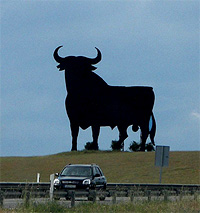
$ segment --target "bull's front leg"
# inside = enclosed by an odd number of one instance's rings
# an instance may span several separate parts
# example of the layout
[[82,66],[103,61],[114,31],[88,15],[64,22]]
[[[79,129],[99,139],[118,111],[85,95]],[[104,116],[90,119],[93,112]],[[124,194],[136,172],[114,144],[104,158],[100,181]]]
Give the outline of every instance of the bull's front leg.
[[72,140],[72,147],[71,151],[77,151],[77,139],[79,131],[79,125],[78,125],[75,123],[70,123],[71,130]]
[[100,126],[98,125],[93,125],[92,127],[92,131],[93,143],[93,147],[92,145],[93,150],[98,150],[98,139],[100,131]]

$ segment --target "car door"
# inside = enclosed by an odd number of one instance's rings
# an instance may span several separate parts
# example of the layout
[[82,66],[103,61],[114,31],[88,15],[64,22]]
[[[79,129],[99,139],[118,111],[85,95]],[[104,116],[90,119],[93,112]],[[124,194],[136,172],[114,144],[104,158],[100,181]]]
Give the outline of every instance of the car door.
[[99,186],[100,188],[102,184],[100,170],[99,172],[98,167],[94,166],[93,170],[94,168],[94,181],[96,185],[97,189]]
[[100,177],[101,185],[104,186],[108,183],[107,182],[106,179],[101,169],[99,169],[101,168],[97,166],[97,170],[98,169],[101,176],[100,175],[101,179]]
[[106,185],[106,181],[104,176],[100,168],[97,166],[96,169],[96,171],[99,177],[98,178],[98,186],[100,187],[104,187]]

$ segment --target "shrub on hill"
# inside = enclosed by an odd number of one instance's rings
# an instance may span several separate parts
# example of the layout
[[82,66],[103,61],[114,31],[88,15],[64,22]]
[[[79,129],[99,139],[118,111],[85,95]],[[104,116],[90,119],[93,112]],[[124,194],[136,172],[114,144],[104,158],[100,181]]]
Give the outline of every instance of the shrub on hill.
[[[135,152],[140,151],[141,143],[138,143],[134,141],[130,144],[129,149],[129,150]],[[148,151],[155,151],[154,146],[151,142],[145,145],[145,150]]]
[[116,140],[112,140],[111,147],[113,151],[119,150],[123,150],[124,148],[124,143],[121,144],[120,142]]

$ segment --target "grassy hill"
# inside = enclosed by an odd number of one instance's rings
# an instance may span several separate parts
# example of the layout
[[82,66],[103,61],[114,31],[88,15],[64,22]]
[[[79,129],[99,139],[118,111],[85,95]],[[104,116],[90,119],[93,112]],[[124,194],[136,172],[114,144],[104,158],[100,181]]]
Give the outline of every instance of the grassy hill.
[[[41,173],[41,182],[48,182],[50,174],[58,172],[67,164],[72,163],[96,163],[101,167],[108,181],[108,182],[131,183],[159,183],[159,168],[154,166],[155,156],[155,152],[147,152],[143,153],[139,152],[122,152],[100,151],[83,151],[79,152],[69,152],[53,155],[34,157],[0,157],[1,169],[0,181],[15,182],[35,182],[37,173]],[[162,175],[162,183],[196,184],[200,184],[200,151],[192,151],[190,152],[170,152],[169,167],[164,167]]]

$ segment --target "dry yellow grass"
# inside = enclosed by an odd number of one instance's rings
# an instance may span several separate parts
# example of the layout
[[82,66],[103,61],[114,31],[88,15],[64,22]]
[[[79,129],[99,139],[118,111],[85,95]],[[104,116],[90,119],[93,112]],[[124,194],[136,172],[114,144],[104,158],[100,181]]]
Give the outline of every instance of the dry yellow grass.
[[[40,173],[42,182],[49,182],[49,175],[53,173],[58,172],[68,163],[95,163],[99,165],[107,178],[108,182],[131,183],[159,183],[159,168],[154,166],[155,152],[148,152],[144,153],[140,152],[120,152],[98,151],[89,151],[87,152],[84,151],[80,152],[69,152],[46,156],[36,157],[0,157],[1,165],[1,172],[0,181],[21,182],[25,182],[36,181],[36,174]],[[169,167],[163,168],[162,183],[187,184],[200,184],[200,152],[198,151],[186,152],[170,152]]]

